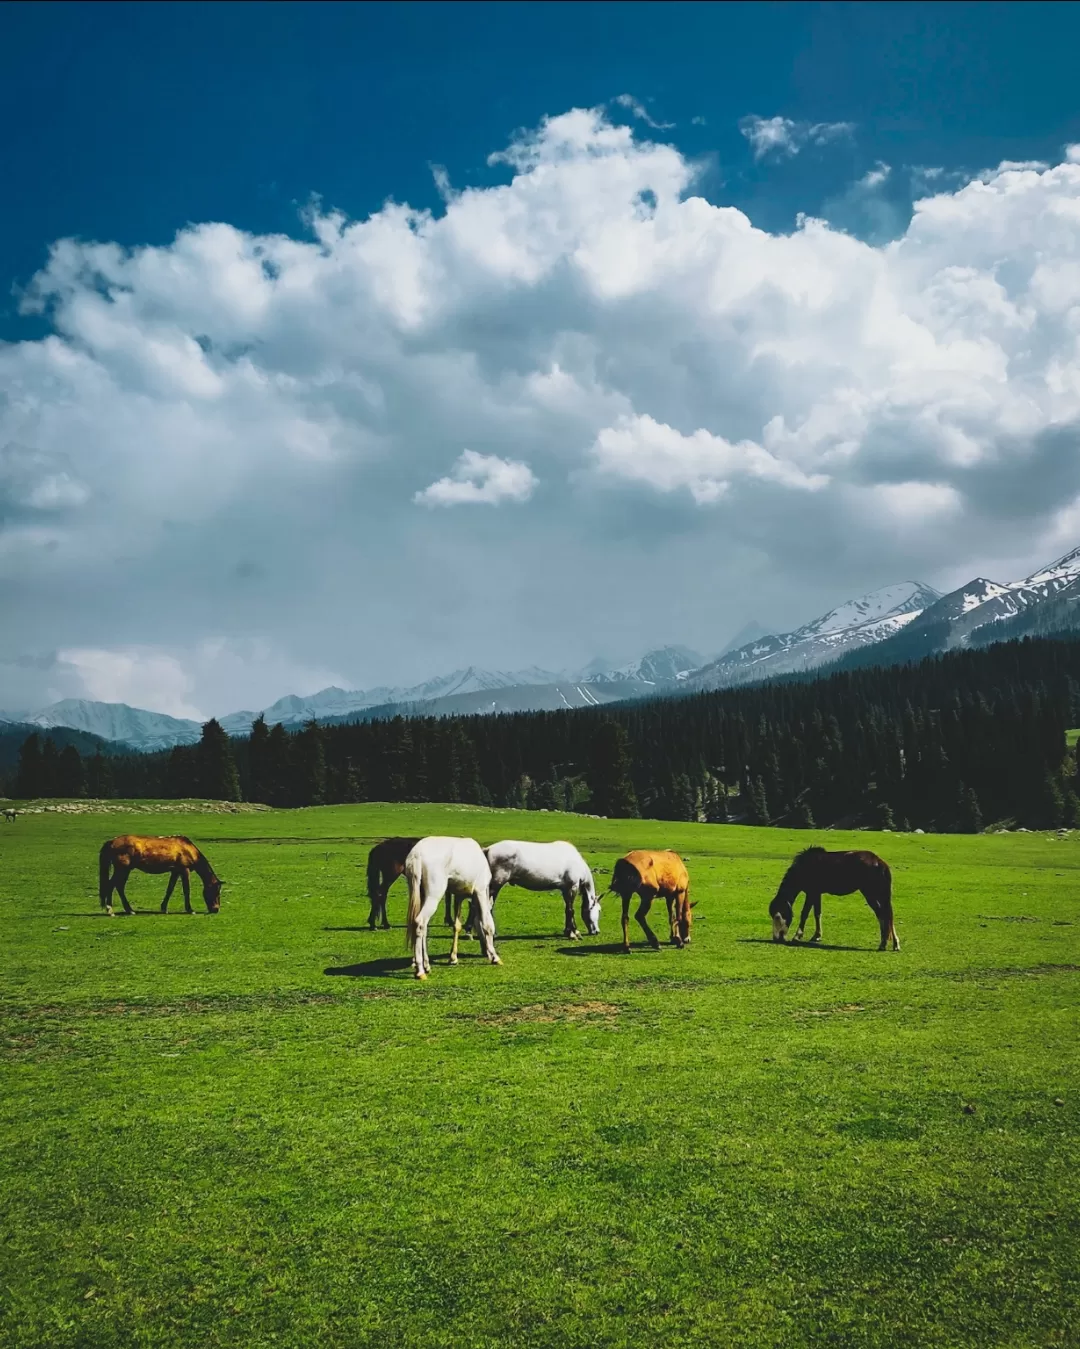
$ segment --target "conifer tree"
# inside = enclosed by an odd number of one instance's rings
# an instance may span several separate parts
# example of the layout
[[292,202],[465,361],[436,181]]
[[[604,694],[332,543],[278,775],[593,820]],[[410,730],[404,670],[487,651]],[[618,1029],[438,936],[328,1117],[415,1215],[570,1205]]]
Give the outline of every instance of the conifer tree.
[[20,749],[18,770],[15,783],[15,795],[25,799],[36,798],[44,795],[43,785],[41,740],[37,733],[33,733],[24,742]]
[[204,798],[237,802],[240,798],[239,779],[229,737],[219,722],[212,718],[203,727],[198,749],[198,789]]
[[264,714],[260,714],[252,724],[248,748],[249,778],[249,796],[252,801],[270,804],[272,791],[270,769],[270,731],[266,723]]
[[625,727],[609,719],[604,719],[596,729],[591,740],[588,780],[591,789],[594,813],[614,818],[637,818],[639,814],[638,802],[631,775],[631,763],[629,751],[629,738]]
[[90,797],[97,799],[105,799],[111,796],[113,791],[113,782],[110,764],[99,748],[87,763],[87,790]]
[[763,778],[759,775],[754,778],[750,786],[749,799],[749,811],[750,823],[757,825],[767,825],[770,821],[770,816],[765,786]]
[[40,787],[39,794],[43,797],[53,798],[59,795],[59,755],[55,744],[51,737],[46,737],[42,748],[40,766]]
[[85,795],[86,783],[83,762],[75,745],[69,743],[59,755],[58,778],[59,795],[69,798],[78,798]]
[[299,803],[303,805],[320,805],[325,803],[327,792],[327,771],[322,729],[313,717],[303,727],[295,741],[295,785]]
[[270,730],[267,742],[265,768],[267,783],[268,804],[284,808],[294,803],[291,768],[292,740],[281,723],[276,723]]

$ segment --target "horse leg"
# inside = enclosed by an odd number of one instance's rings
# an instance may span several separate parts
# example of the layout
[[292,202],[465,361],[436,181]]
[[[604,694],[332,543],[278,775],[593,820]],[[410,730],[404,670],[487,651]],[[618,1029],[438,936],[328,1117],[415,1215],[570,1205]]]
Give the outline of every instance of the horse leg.
[[813,911],[815,923],[815,929],[813,934],[810,939],[811,942],[817,942],[822,939],[821,916],[821,894],[813,894]]
[[397,875],[386,876],[385,872],[381,873],[378,891],[378,912],[377,917],[381,919],[380,926],[385,930],[389,930],[391,926],[388,917],[387,908],[388,890],[402,872],[398,872]]
[[625,952],[629,953],[631,949],[629,935],[629,912],[631,895],[626,894],[621,896],[622,902],[622,926],[624,946]]
[[114,873],[113,884],[121,899],[125,913],[129,915],[133,913],[133,909],[127,899],[125,891],[126,881],[131,869],[117,864]]
[[190,915],[192,912],[192,908],[190,900],[190,884],[189,873],[187,869],[182,867],[179,871],[184,897],[185,913]]
[[168,912],[168,905],[179,876],[179,870],[175,869],[171,873],[166,892],[159,911],[164,914]]
[[483,953],[490,963],[498,965],[502,963],[496,951],[494,942],[495,932],[491,900],[487,893],[476,892],[475,898],[479,911],[480,933],[480,940]]
[[430,963],[427,945],[428,929],[430,921],[436,911],[443,896],[438,889],[434,889],[423,901],[416,923],[416,938],[414,950],[414,969],[416,978],[422,980],[426,979],[430,970]]
[[112,874],[107,883],[105,896],[101,899],[101,903],[109,917],[115,916],[112,905],[112,896],[116,883],[116,872],[114,863]]
[[[453,914],[453,937],[449,960],[449,964],[458,965],[458,944],[462,926],[460,920],[460,915],[462,900],[462,896],[455,895],[452,902]],[[448,892],[446,900],[448,907],[451,903],[451,897]]]
[[891,898],[886,896],[878,897],[872,902],[864,890],[864,896],[877,917],[879,922],[880,937],[879,950],[886,950],[891,938],[893,951],[899,951],[900,945],[895,929]]
[[798,941],[802,941],[806,921],[813,908],[813,893],[807,892],[794,940]]
[[646,920],[654,898],[654,892],[647,888],[640,892],[640,902],[635,915],[636,920],[642,928],[650,945],[654,949],[660,949],[660,944],[659,940],[648,924]]
[[574,903],[576,895],[576,887],[571,885],[564,888],[563,893],[565,910],[564,937],[571,940],[580,940],[581,935],[577,928],[574,913]]

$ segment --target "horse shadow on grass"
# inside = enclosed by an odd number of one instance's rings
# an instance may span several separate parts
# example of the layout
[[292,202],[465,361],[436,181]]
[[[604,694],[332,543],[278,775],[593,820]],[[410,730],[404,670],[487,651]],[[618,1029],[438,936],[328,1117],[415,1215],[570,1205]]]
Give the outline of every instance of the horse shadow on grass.
[[557,953],[561,955],[577,957],[586,956],[607,956],[633,954],[641,952],[650,952],[656,948],[652,948],[646,943],[634,943],[630,952],[626,952],[622,943],[611,943],[567,946],[558,948]]
[[785,942],[775,942],[770,938],[742,938],[736,939],[739,944],[760,944],[787,949],[798,950],[843,951],[854,952],[863,951],[871,948],[820,942],[799,941],[789,940]]
[[342,976],[356,978],[389,978],[412,969],[412,959],[406,955],[402,957],[387,957],[340,967],[327,967],[324,971],[325,976]]

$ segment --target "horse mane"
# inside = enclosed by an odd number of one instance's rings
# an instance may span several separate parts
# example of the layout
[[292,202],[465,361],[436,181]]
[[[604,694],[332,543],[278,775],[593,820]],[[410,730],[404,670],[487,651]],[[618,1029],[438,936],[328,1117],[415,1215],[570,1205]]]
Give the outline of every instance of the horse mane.
[[792,865],[793,866],[815,857],[826,855],[826,849],[819,845],[813,845],[801,851],[793,858]]

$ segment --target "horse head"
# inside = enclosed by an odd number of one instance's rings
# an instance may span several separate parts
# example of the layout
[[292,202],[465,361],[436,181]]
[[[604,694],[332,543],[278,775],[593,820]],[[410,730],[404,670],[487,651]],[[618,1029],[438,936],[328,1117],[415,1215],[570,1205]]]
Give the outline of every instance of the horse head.
[[691,943],[693,916],[692,911],[697,901],[691,903],[684,894],[679,906],[677,917],[677,926],[683,946]]
[[204,899],[208,913],[215,914],[220,910],[221,891],[223,883],[219,878],[215,877],[204,882]]
[[769,906],[769,913],[772,919],[773,927],[773,942],[784,942],[789,928],[793,919],[793,903],[782,892],[778,893]]

